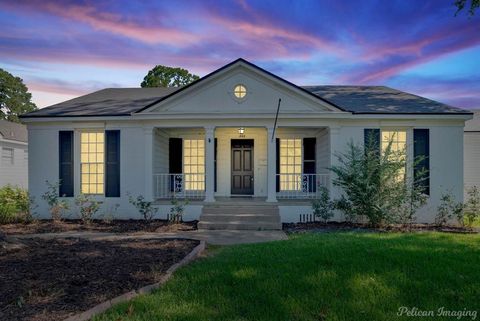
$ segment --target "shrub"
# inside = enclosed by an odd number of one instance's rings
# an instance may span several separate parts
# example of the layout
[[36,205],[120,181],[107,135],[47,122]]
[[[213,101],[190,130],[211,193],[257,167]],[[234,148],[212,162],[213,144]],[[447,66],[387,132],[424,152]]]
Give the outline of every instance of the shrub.
[[89,224],[91,221],[93,217],[98,211],[100,207],[100,203],[91,196],[90,195],[80,194],[75,200],[75,204],[80,207],[80,217],[83,224]]
[[[392,139],[381,153],[377,148],[375,140],[370,137],[366,146],[349,142],[347,151],[336,155],[339,165],[332,166],[330,169],[336,176],[332,183],[343,190],[343,194],[340,199],[335,200],[335,207],[343,211],[348,218],[352,220],[357,216],[366,217],[371,225],[378,226],[387,223],[403,223],[413,221],[416,210],[425,204],[426,198],[419,183],[424,179],[425,173],[418,174],[414,179],[402,174],[406,172],[407,162],[405,155],[405,150],[395,151],[391,149]],[[419,157],[413,161],[413,167],[423,160]]]
[[31,201],[28,194],[27,190],[23,189],[19,187],[15,187],[8,185],[0,189],[0,223],[23,222],[28,222],[32,220],[33,216],[30,210]]
[[467,190],[468,199],[465,205],[464,216],[464,220],[467,227],[471,228],[476,220],[480,217],[480,192],[477,186],[473,186]]
[[50,213],[53,221],[58,222],[63,218],[65,213],[69,208],[68,202],[66,200],[62,200],[59,196],[59,188],[60,182],[54,183],[50,183],[47,179],[46,183],[47,187],[47,191],[42,195],[42,199],[46,201],[50,209]]
[[334,204],[330,198],[328,189],[322,186],[319,189],[319,198],[315,199],[312,203],[312,209],[315,216],[320,218],[324,220],[324,223],[327,223],[328,220],[333,217],[334,213]]
[[437,208],[437,213],[435,219],[435,223],[440,226],[445,226],[451,219],[456,218],[459,223],[463,226],[463,216],[464,204],[461,202],[456,202],[452,194],[448,192],[442,194],[440,199],[441,203]]
[[153,202],[145,200],[144,196],[140,195],[135,198],[134,197],[130,195],[129,198],[129,202],[138,210],[142,217],[145,222],[150,222],[158,211],[158,208],[153,207]]
[[183,217],[185,206],[188,205],[189,201],[188,200],[182,201],[184,202],[177,200],[179,199],[174,198],[171,202],[172,206],[170,210],[169,221],[172,223],[178,223],[183,222]]
[[102,219],[103,223],[107,224],[111,224],[115,219],[117,211],[120,206],[121,205],[117,203],[105,210],[104,214],[102,215]]

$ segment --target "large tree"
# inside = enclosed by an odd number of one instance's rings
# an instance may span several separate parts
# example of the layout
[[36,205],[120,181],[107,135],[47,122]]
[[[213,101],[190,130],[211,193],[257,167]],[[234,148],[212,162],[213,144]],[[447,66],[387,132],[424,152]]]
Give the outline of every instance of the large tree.
[[470,2],[469,11],[468,9],[469,14],[473,16],[475,12],[476,9],[480,7],[480,0],[454,0],[456,1],[454,3],[457,8],[457,13],[464,9],[467,4],[468,1]]
[[28,91],[28,89],[21,78],[14,76],[8,72],[0,68],[0,118],[10,121],[16,122],[20,122],[18,116],[20,115],[37,109],[36,105],[31,100],[32,96]]
[[148,72],[141,84],[141,87],[177,87],[186,85],[200,78],[199,76],[192,74],[187,70],[182,68],[176,67],[170,67],[161,65],[157,65],[152,69]]

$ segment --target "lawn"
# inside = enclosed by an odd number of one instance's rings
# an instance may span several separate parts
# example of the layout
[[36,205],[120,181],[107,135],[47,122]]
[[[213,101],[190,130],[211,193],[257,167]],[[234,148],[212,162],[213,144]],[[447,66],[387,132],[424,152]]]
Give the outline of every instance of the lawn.
[[[210,255],[178,271],[173,278],[161,289],[149,295],[142,296],[129,303],[120,304],[94,320],[312,320],[407,320],[413,317],[397,317],[398,309],[403,306],[425,310],[436,310],[441,307],[451,310],[480,310],[480,235],[472,235],[437,233],[417,233],[413,234],[333,233],[297,235],[286,241],[210,249]],[[453,317],[435,318],[425,317],[429,320],[457,320]]]

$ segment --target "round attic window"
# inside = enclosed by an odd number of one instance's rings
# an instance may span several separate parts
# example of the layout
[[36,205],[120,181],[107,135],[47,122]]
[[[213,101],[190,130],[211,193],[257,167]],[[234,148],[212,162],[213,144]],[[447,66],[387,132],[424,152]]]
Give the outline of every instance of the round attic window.
[[236,99],[241,99],[245,98],[247,94],[247,90],[245,86],[242,84],[237,84],[234,88],[233,93]]

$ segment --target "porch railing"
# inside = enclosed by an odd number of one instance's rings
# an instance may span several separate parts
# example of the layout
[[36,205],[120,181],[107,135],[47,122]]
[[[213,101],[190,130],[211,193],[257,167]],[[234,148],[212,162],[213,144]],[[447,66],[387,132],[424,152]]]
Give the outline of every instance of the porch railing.
[[278,186],[277,197],[279,199],[312,199],[317,198],[318,195],[322,186],[327,188],[329,187],[330,175],[328,174],[277,174],[276,178]]
[[154,191],[154,199],[171,199],[175,198],[198,199],[203,199],[205,196],[205,174],[171,174],[159,173],[153,175]]

